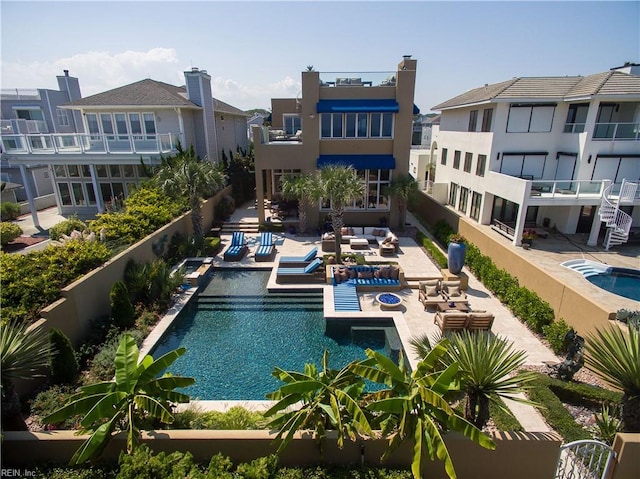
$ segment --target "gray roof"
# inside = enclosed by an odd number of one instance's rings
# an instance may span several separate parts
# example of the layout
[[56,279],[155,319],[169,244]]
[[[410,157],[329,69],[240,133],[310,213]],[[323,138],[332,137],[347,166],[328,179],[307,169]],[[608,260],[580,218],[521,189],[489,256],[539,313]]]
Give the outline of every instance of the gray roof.
[[235,107],[213,97],[214,105],[214,111],[217,112],[230,114],[248,117],[252,116],[244,111]]
[[587,76],[557,77],[521,77],[502,82],[473,89],[444,102],[432,107],[432,111],[486,102],[493,100],[522,100],[541,99],[560,101],[578,97],[601,95],[640,95],[640,76],[614,71],[610,71]]

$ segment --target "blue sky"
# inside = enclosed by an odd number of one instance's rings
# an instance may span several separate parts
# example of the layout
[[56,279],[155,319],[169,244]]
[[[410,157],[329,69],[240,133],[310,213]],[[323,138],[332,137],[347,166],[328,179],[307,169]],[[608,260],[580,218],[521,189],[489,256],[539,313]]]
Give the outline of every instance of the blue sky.
[[212,76],[213,96],[242,109],[270,108],[270,97],[294,97],[300,91],[300,73],[310,64],[320,71],[394,71],[405,53],[418,60],[415,102],[425,114],[433,106],[472,88],[521,76],[587,75],[608,70],[627,61],[640,62],[640,1],[604,2],[549,2],[419,1],[397,2],[361,1],[352,2],[200,1],[193,2],[145,1],[132,2],[0,1],[1,50],[0,87],[5,88],[57,88],[55,77],[65,69],[78,78],[84,97],[149,77],[181,86],[184,82],[183,71],[197,65]]

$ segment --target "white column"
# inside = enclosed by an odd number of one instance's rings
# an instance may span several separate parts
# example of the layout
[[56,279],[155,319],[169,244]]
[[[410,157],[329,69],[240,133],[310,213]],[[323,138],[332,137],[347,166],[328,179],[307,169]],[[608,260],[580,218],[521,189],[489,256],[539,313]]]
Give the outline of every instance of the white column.
[[33,194],[31,190],[30,182],[28,180],[28,174],[26,166],[20,163],[19,167],[23,181],[23,185],[26,193],[34,225],[37,228],[41,230],[38,216],[37,209]]
[[587,244],[589,246],[596,246],[600,230],[601,222],[599,215],[600,206],[596,206],[595,212]]
[[92,184],[94,191],[94,195],[96,199],[97,209],[99,213],[104,213],[104,205],[103,200],[101,195],[101,191],[99,187],[96,170],[94,164],[89,164],[91,176]]

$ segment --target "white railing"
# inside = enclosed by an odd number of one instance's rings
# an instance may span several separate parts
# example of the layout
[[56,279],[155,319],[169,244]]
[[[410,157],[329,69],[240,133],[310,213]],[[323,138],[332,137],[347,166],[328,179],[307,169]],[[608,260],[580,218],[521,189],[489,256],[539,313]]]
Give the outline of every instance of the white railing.
[[564,127],[564,133],[581,133],[585,131],[585,128],[586,124],[584,123],[566,123]]
[[37,100],[41,99],[38,89],[0,89],[0,99],[5,100],[22,100],[26,99],[31,100]]
[[597,196],[602,195],[604,186],[604,181],[578,180],[555,180],[551,181],[543,180],[531,180],[531,196],[541,196],[549,198],[560,197],[565,198],[570,197],[591,196]]
[[593,134],[593,140],[640,140],[640,123],[596,123]]
[[2,134],[1,138],[3,151],[8,154],[82,154],[86,153],[95,154],[145,154],[172,153],[177,151],[176,146],[178,139],[184,144],[183,138],[178,134],[172,133],[149,135],[115,135],[81,134],[31,134],[27,135],[19,134]]

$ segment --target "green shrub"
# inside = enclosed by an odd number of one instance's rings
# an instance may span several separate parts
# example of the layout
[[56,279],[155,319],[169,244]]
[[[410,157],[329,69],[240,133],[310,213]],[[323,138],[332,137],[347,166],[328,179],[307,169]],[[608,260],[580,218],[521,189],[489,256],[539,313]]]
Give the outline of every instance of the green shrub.
[[137,318],[135,321],[136,328],[142,332],[146,335],[159,320],[160,319],[159,314],[155,312],[147,309],[143,309],[137,316]]
[[34,477],[52,479],[115,479],[117,476],[117,468],[103,465],[101,466],[93,466],[89,467],[85,466],[75,467],[36,467]]
[[117,326],[122,329],[132,327],[135,321],[134,314],[134,308],[131,302],[127,288],[124,282],[120,281],[116,281],[112,286],[110,293],[111,311],[111,315],[116,325]]
[[236,405],[225,412],[213,411],[209,411],[198,414],[191,420],[190,427],[194,429],[234,430],[242,430],[259,429],[263,428],[264,418],[261,413],[249,411]]
[[56,384],[71,384],[76,380],[79,369],[78,363],[72,343],[66,335],[58,329],[54,328],[49,331],[49,339],[51,347],[50,369],[52,381]]
[[438,266],[443,269],[447,267],[447,258],[435,244],[425,235],[422,232],[418,231],[416,235],[416,238],[419,244],[426,250],[429,255]]
[[[498,407],[492,402],[489,403],[490,416],[498,430],[503,431],[524,431],[524,429],[517,419],[510,413]],[[495,396],[492,398],[504,406],[506,409],[506,406],[500,397]]]
[[0,245],[5,246],[14,240],[22,235],[23,231],[20,226],[14,223],[8,222],[0,222]]
[[562,318],[551,323],[542,327],[543,333],[551,348],[556,355],[562,355],[566,353],[564,342],[564,338],[571,328],[568,325]]
[[[70,397],[75,393],[74,388],[68,385],[52,385],[47,389],[37,394],[30,402],[30,408],[31,416],[35,419],[36,424],[40,424],[40,420],[56,411],[67,402]],[[73,429],[77,418],[70,418],[59,424],[51,425],[55,429]]]
[[269,479],[273,477],[278,467],[278,459],[277,455],[273,454],[268,456],[258,458],[248,463],[242,463],[238,465],[236,472],[242,477],[246,479]]
[[270,221],[262,223],[259,226],[259,231],[276,232],[283,232],[285,228],[284,224],[280,222],[273,222]]
[[90,362],[90,367],[86,378],[82,378],[88,383],[102,381],[108,381],[112,379],[115,373],[115,366],[114,361],[120,341],[121,335],[127,332],[133,336],[138,346],[142,344],[144,337],[143,333],[135,329],[121,332],[116,328],[112,328],[108,333],[107,338],[99,351]]
[[231,471],[233,467],[232,461],[227,457],[220,453],[217,453],[211,457],[207,470],[207,479],[233,479],[237,477]]
[[169,454],[161,452],[156,455],[144,444],[136,448],[131,454],[121,453],[119,463],[119,472],[116,479],[135,479],[148,478],[181,479],[188,478],[193,479],[206,478],[199,467],[194,461],[191,452],[176,452]]
[[432,232],[436,238],[441,244],[446,246],[448,244],[450,236],[455,233],[454,229],[444,220],[440,220],[435,223]]
[[594,414],[595,424],[591,427],[591,431],[595,439],[602,441],[612,446],[617,433],[622,432],[623,429],[620,417],[620,409],[616,406],[611,406],[603,405],[601,413]]
[[220,251],[221,247],[221,239],[218,237],[204,237],[203,252],[205,256],[214,256]]
[[82,232],[86,230],[86,224],[77,217],[77,215],[74,215],[67,219],[53,226],[49,230],[49,235],[52,240],[58,240],[64,235],[70,235],[72,231],[76,230]]
[[19,216],[20,212],[20,208],[18,204],[11,202],[2,202],[0,205],[0,220],[3,222],[8,221],[12,221],[16,220]]

